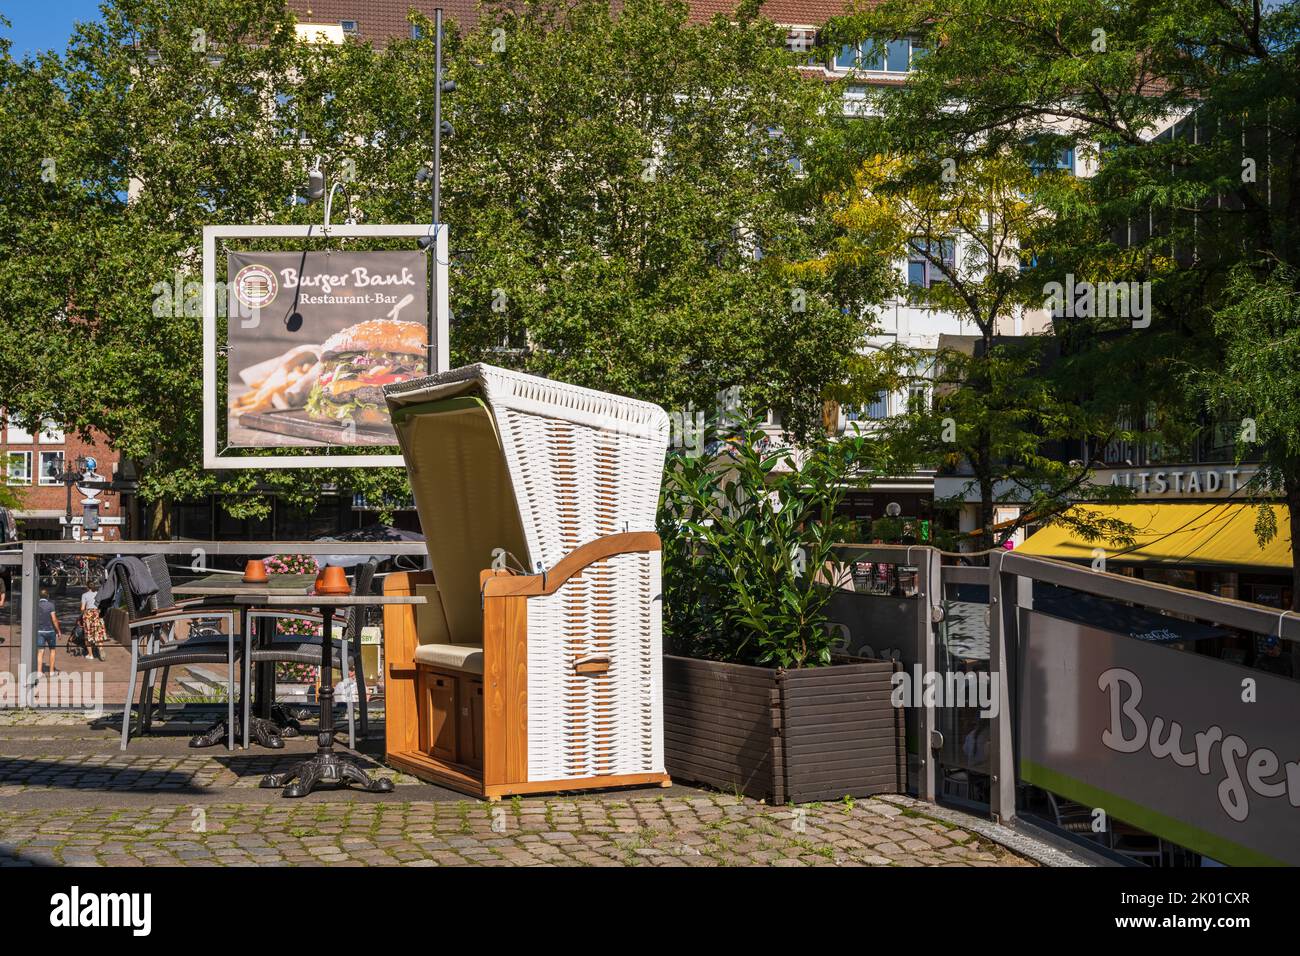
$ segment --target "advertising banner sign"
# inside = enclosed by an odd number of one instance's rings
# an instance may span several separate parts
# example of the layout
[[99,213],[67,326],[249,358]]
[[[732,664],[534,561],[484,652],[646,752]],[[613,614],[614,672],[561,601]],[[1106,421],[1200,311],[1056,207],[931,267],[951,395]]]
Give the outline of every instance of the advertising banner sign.
[[1300,864],[1300,681],[1030,611],[1024,613],[1024,653],[1019,715],[1019,754],[1022,779],[1093,808],[1103,808],[1112,822],[1123,821],[1222,862],[1237,865]]
[[227,279],[230,304],[227,339],[226,445],[232,447],[392,446],[396,444],[381,387],[428,374],[428,259],[424,251],[318,252],[228,252]]

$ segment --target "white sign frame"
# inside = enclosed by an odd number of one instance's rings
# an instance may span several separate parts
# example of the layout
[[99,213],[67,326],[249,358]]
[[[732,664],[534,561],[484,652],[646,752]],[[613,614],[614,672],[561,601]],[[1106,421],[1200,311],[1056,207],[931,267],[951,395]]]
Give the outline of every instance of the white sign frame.
[[224,470],[248,468],[279,469],[326,467],[402,467],[406,464],[402,455],[349,454],[337,455],[221,455],[217,449],[217,302],[216,293],[217,241],[223,239],[288,238],[369,238],[434,237],[434,330],[438,373],[449,369],[449,254],[447,225],[443,224],[392,224],[324,225],[317,224],[204,226],[203,231],[203,444],[205,469]]

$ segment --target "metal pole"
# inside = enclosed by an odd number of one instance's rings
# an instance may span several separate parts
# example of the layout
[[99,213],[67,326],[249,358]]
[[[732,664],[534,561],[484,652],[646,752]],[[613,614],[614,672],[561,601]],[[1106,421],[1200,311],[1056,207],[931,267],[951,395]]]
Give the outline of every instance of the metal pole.
[[[935,673],[937,665],[934,635],[933,609],[942,605],[942,585],[939,554],[934,548],[920,547],[922,558],[918,563],[918,575],[919,591],[917,603],[918,629],[916,637],[918,644],[918,661],[921,665],[922,677]],[[938,730],[934,703],[923,703],[918,712],[918,738],[917,747],[919,762],[918,797],[929,802],[935,802],[937,795],[937,762],[942,743]]]
[[991,719],[989,750],[990,796],[990,814],[996,822],[1011,823],[1016,817],[1016,770],[1014,750],[1012,684],[1009,678],[1010,669],[1014,664],[1013,648],[1017,644],[1018,583],[1015,575],[1002,572],[1005,553],[1000,551],[989,555],[989,596],[990,677],[997,689],[997,708]]
[[28,676],[36,666],[34,645],[36,616],[39,597],[39,567],[35,541],[24,541],[22,546],[20,645],[20,685],[19,696],[20,706],[27,706],[29,698]]
[[443,36],[443,11],[440,7],[435,10],[436,33],[435,38],[435,74],[434,109],[434,144],[432,200],[432,221],[436,228],[440,223],[440,155],[442,115],[441,106],[441,97],[443,82],[443,62],[442,58]]
[[63,480],[65,484],[66,496],[66,514],[65,525],[62,536],[64,540],[72,540],[72,488],[74,477],[71,472],[65,470],[63,476]]
[[427,371],[431,374],[439,370],[447,357],[442,353],[438,333],[438,321],[437,298],[441,281],[438,264],[441,260],[438,240],[442,232],[440,221],[441,135],[442,116],[441,99],[443,84],[442,50],[443,36],[443,11],[441,7],[435,9],[435,69],[432,182],[431,203],[431,223],[434,230],[434,241],[431,246],[434,261],[429,277],[427,332]]

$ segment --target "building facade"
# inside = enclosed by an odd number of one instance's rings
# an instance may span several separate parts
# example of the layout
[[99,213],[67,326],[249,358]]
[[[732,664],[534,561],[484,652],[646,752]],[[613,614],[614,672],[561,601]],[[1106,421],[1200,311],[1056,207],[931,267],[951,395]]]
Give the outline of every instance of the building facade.
[[[67,469],[78,470],[94,458],[96,474],[106,481],[113,481],[119,477],[120,456],[100,433],[92,433],[89,441],[74,433],[66,433],[55,422],[45,421],[40,431],[33,432],[0,414],[0,448],[3,452],[6,486],[18,497],[19,505],[15,512],[20,536],[24,538],[63,538],[71,515],[71,536],[76,540],[114,541],[130,537],[121,494],[117,490],[70,487],[62,478]],[[85,505],[89,497],[98,504],[98,529],[87,532],[84,526]]]

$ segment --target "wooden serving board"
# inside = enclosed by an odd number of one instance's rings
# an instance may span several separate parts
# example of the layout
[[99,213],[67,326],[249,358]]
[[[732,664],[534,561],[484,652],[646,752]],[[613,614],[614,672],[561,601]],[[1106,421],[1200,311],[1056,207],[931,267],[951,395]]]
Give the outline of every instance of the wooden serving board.
[[239,416],[239,424],[244,428],[318,441],[326,444],[344,446],[355,445],[378,446],[397,446],[397,439],[391,427],[356,426],[353,430],[334,423],[318,421],[309,417],[303,408],[277,411],[249,413]]

